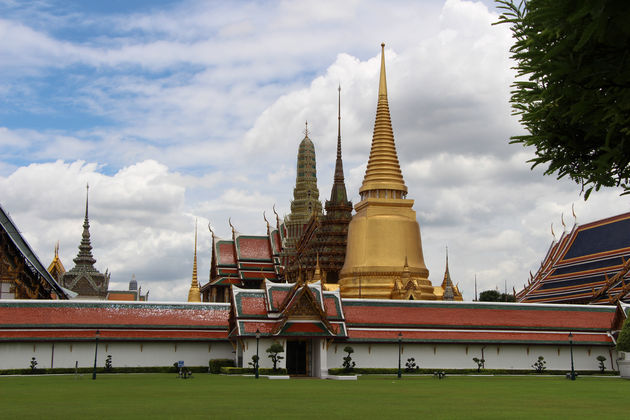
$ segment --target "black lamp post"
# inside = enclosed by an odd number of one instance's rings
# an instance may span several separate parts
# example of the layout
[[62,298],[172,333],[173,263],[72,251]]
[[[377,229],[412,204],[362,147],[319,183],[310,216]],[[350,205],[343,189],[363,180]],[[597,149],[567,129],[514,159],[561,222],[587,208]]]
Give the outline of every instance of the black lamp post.
[[574,367],[574,363],[572,346],[573,342],[572,341],[573,334],[570,332],[568,337],[569,337],[570,350],[571,366],[570,380],[574,380],[576,379]]
[[256,331],[256,353],[255,372],[255,378],[258,379],[259,377],[259,341],[261,333],[260,332],[258,328]]
[[402,334],[401,331],[398,335],[398,371],[397,375],[398,379],[401,379],[401,352],[402,338]]
[[98,341],[100,333],[98,329],[97,328],[95,335],[95,352],[94,363],[92,379],[95,380],[96,378],[97,357],[98,347]]

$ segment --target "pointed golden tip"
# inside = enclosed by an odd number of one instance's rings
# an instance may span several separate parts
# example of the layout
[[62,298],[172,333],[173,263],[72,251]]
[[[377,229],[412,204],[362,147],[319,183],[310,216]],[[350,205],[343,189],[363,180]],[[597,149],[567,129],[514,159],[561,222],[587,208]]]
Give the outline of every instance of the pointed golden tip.
[[384,46],[385,46],[384,42],[380,45],[382,46],[381,61],[380,77],[379,84],[379,96],[383,95],[387,96],[386,72],[385,67]]

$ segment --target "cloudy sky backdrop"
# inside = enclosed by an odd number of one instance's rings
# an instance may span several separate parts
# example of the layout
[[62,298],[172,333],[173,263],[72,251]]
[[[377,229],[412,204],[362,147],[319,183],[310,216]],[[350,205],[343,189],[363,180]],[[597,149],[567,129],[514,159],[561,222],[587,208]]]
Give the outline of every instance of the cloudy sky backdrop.
[[474,276],[478,278],[479,289],[522,287],[530,270],[535,272],[552,239],[550,224],[561,234],[561,213],[570,229],[572,202],[580,223],[628,211],[627,201],[614,189],[597,192],[585,203],[576,184],[542,176],[542,168],[532,171],[526,162],[534,153],[507,141],[522,130],[510,114],[509,93],[514,74],[508,51],[512,41],[507,26],[490,26],[499,16],[492,3],[464,1],[219,1],[0,1],[0,204],[9,212],[44,264],[51,262],[55,242],[60,241],[60,257],[69,270],[80,240],[86,183],[90,184],[91,231],[97,268],[112,272],[111,288],[126,288],[133,273],[152,300],[184,301],[191,280],[194,220],[199,218],[199,267],[202,284],[207,281],[210,262],[210,236],[205,226],[210,222],[219,236],[229,236],[228,216],[240,233],[264,234],[263,210],[272,215],[273,204],[281,215],[288,213],[294,183],[297,148],[307,119],[317,155],[318,182],[322,201],[330,194],[336,143],[337,86],[341,84],[343,154],[348,194],[356,204],[369,152],[377,98],[380,44],[385,41],[390,110],[402,169],[421,227],[425,259],[434,285],[443,277],[445,245],[449,247],[451,275],[468,300],[474,298]]

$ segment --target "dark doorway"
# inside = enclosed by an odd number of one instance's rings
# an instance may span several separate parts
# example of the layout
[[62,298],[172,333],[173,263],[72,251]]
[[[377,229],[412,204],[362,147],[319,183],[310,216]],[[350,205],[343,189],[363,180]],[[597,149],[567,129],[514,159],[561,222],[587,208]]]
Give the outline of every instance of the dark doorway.
[[307,353],[308,341],[304,340],[287,340],[287,358],[286,362],[287,372],[290,375],[308,375],[307,364]]

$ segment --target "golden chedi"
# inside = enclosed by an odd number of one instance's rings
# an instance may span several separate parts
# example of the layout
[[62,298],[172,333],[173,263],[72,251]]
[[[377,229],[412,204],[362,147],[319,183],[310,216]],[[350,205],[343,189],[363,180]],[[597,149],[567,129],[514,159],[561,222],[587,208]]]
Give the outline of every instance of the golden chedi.
[[377,109],[370,155],[362,186],[359,191],[361,201],[355,205],[356,212],[349,225],[345,262],[340,274],[340,295],[345,298],[399,299],[432,300],[438,299],[428,278],[429,272],[424,263],[419,224],[416,219],[416,213],[412,208],[414,201],[406,198],[407,190],[399,165],[390,117],[387,95],[384,49],[384,43],[382,47],[380,78]]

